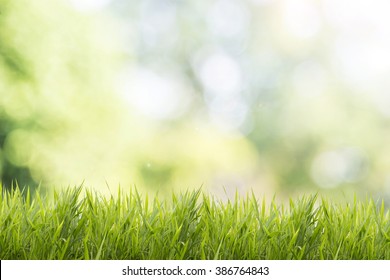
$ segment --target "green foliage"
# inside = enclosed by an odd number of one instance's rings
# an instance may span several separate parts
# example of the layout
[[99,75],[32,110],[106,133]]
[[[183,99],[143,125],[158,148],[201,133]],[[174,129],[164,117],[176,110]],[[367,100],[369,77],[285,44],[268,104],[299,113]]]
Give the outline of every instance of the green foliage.
[[245,259],[390,259],[390,214],[383,203],[378,205],[371,200],[343,204],[335,204],[323,198],[319,199],[315,196],[303,197],[286,205],[278,206],[274,200],[269,205],[264,198],[261,203],[252,195],[242,199],[237,195],[235,199],[224,203],[198,191],[186,192],[180,195],[172,194],[172,201],[160,201],[157,196],[151,203],[148,196],[142,196],[134,189],[126,196],[119,190],[116,197],[107,198],[88,191],[82,196],[82,187],[77,187],[54,193],[53,198],[36,194],[33,198],[28,189],[24,194],[18,189],[11,191],[1,190],[0,195],[0,259]]
[[[383,58],[388,49],[380,34],[388,32],[381,19],[367,24],[377,31],[362,46],[360,39],[366,34],[345,37],[345,23],[333,21],[329,15],[343,11],[344,5],[322,5],[320,1],[312,1],[307,9],[315,14],[308,16],[322,27],[309,37],[303,36],[292,22],[301,22],[300,9],[290,14],[276,0],[261,6],[252,1],[170,1],[158,0],[112,1],[101,11],[81,11],[74,4],[83,1],[53,0],[0,0],[0,179],[4,187],[10,187],[16,178],[20,186],[34,186],[39,181],[43,186],[77,184],[83,180],[96,187],[105,187],[105,183],[128,185],[134,184],[152,189],[189,185],[267,186],[272,192],[276,189],[289,193],[312,190],[314,186],[385,194],[389,180],[388,176],[390,147],[387,143],[390,134],[387,77],[390,59]],[[361,15],[350,10],[345,12],[358,22]],[[301,31],[315,30],[312,24],[303,24]],[[360,53],[366,53],[365,59],[360,59]],[[356,51],[357,44],[363,50]]]
[[104,112],[101,104],[107,104],[106,94],[110,89],[111,67],[114,63],[111,54],[112,47],[101,34],[105,29],[93,19],[88,19],[79,15],[68,6],[65,1],[28,1],[24,0],[16,1],[0,0],[0,181],[9,189],[16,179],[20,186],[33,186],[48,176],[48,166],[42,165],[42,159],[49,157],[50,149],[58,149],[58,142],[77,124],[90,118],[98,115],[103,123],[109,109]]

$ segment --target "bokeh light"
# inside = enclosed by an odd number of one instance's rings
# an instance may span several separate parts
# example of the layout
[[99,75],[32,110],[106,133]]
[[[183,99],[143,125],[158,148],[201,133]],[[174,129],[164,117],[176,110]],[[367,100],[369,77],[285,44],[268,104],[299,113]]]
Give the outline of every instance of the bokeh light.
[[224,187],[230,192],[236,188],[243,192],[254,189],[257,194],[277,192],[288,194],[311,191],[368,192],[389,195],[389,150],[390,84],[387,77],[390,70],[390,19],[386,14],[390,4],[384,0],[337,1],[333,0],[221,0],[181,1],[159,0],[136,1],[114,0],[65,0],[11,3],[0,0],[0,162],[0,175],[5,184],[19,175],[26,179],[25,183],[64,186],[83,183],[102,190],[119,185],[128,188],[133,185],[150,190],[177,188],[196,188],[203,185],[219,194]]

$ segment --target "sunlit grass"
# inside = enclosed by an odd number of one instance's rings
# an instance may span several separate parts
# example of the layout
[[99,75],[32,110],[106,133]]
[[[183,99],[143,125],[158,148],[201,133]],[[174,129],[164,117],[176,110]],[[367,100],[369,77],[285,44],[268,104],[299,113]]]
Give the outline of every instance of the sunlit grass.
[[83,196],[81,186],[54,193],[53,197],[36,194],[33,196],[28,192],[0,190],[0,259],[258,259],[390,259],[390,214],[383,203],[377,203],[369,199],[363,202],[355,201],[351,203],[337,204],[316,196],[307,196],[295,201],[291,200],[289,205],[277,205],[273,200],[269,203],[264,199],[260,201],[251,195],[224,203],[200,191],[190,191],[180,194],[173,194],[171,199],[160,200],[156,197],[151,202],[147,196],[141,196],[135,189],[126,195],[119,191],[117,197],[106,198],[88,190]]

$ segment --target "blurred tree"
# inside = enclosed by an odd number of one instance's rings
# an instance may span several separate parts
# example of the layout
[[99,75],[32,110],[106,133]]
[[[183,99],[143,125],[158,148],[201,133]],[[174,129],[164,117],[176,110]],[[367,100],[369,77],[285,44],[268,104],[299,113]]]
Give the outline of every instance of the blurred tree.
[[6,22],[10,13],[13,13],[10,1],[1,1],[0,2],[0,69],[2,86],[0,89],[0,101],[0,180],[7,189],[14,185],[14,180],[17,179],[19,186],[29,185],[33,185],[34,181],[27,167],[16,165],[10,161],[6,150],[5,143],[9,134],[14,130],[20,127],[21,123],[7,115],[4,108],[4,101],[8,96],[5,80],[7,78],[15,84],[27,80],[31,80],[32,75],[28,68],[28,63],[24,60],[23,56],[12,44],[8,39],[12,34],[12,29],[8,30],[4,27],[8,26]]
[[17,123],[11,121],[4,118],[0,116],[0,180],[5,188],[15,187],[16,183],[20,186],[34,186],[35,184],[34,180],[33,180],[28,168],[21,166],[16,165],[12,163],[6,155],[7,151],[5,149],[5,142],[10,132],[14,130],[18,125]]
[[89,18],[74,12],[66,1],[29,1],[25,0],[17,1],[0,0],[0,180],[6,188],[10,188],[16,181],[20,187],[28,185],[33,188],[43,176],[41,169],[48,169],[39,165],[45,161],[43,150],[38,147],[48,146],[71,131],[70,128],[91,115],[103,118],[106,114],[99,110],[107,100],[103,96],[109,87],[106,81],[110,79],[108,62],[112,58],[108,55],[111,42],[106,42],[99,31],[104,33],[104,29]]

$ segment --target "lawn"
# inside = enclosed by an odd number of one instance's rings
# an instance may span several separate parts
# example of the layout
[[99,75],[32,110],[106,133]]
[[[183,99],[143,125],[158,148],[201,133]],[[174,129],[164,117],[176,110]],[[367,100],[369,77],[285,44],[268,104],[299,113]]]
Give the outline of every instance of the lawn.
[[117,195],[108,198],[91,191],[84,192],[80,186],[44,195],[32,194],[28,191],[0,191],[0,259],[138,259],[146,260],[155,259],[280,259],[284,260],[295,259],[390,259],[390,214],[383,203],[372,200],[336,203],[317,196],[304,196],[285,205],[263,199],[259,200],[252,195],[245,197],[237,196],[234,200],[223,202],[199,190],[173,194],[170,199],[149,198],[145,195],[140,195],[134,188],[127,195],[119,190]]

